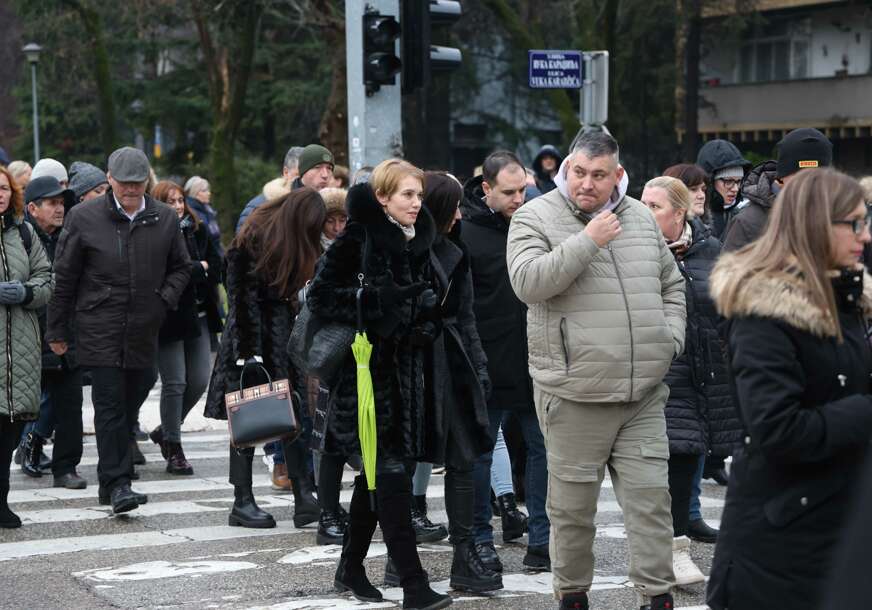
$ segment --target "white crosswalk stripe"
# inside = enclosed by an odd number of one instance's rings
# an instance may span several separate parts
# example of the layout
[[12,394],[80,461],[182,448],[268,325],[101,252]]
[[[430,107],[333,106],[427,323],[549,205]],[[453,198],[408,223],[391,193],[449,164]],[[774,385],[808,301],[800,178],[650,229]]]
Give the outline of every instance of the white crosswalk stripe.
[[[331,584],[340,546],[313,546],[317,523],[300,529],[293,526],[293,496],[273,490],[261,462],[262,448],[254,462],[253,486],[259,506],[276,517],[277,527],[261,530],[227,526],[227,516],[234,499],[227,473],[228,438],[224,431],[184,435],[183,443],[197,475],[179,478],[165,473],[159,452],[151,442],[140,443],[149,463],[138,468],[144,478],[133,483],[134,490],[150,495],[148,503],[129,513],[113,517],[110,507],[96,504],[96,446],[86,438],[80,471],[91,484],[86,490],[51,488],[52,478],[28,479],[13,466],[10,504],[25,524],[18,530],[0,530],[0,563],[34,559],[48,571],[65,571],[106,604],[121,607],[148,607],[166,605],[167,600],[146,587],[151,581],[178,588],[179,606],[274,610],[318,608],[395,608],[402,605],[402,590],[382,587],[385,602],[365,604],[335,593]],[[474,609],[499,602],[499,607],[553,608],[551,574],[521,571],[526,536],[516,544],[503,544],[499,534],[499,517],[494,518],[496,548],[507,563],[503,591],[482,596],[453,593],[455,602]],[[596,553],[626,555],[626,532],[610,480],[606,477],[598,507]],[[619,607],[633,599],[625,558],[597,568],[591,595],[603,607]],[[446,542],[419,546],[423,564],[433,575],[433,588],[447,592],[452,547]],[[447,523],[444,505],[444,477],[433,475],[428,491],[429,517],[435,522]],[[367,570],[378,586],[386,550],[378,532],[368,554]],[[701,502],[710,524],[716,526],[724,494],[706,484]],[[704,610],[701,588],[678,605],[679,610]],[[268,573],[301,589],[300,595],[288,596],[287,586],[266,587]],[[350,486],[356,473],[346,469],[340,499],[347,506],[352,493]],[[251,579],[258,580],[257,593],[248,593]]]

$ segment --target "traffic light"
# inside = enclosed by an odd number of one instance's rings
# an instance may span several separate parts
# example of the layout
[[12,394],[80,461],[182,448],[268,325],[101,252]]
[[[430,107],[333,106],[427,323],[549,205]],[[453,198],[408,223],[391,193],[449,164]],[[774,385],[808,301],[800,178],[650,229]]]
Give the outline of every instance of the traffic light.
[[395,17],[383,14],[368,7],[363,17],[363,37],[364,81],[366,88],[366,92],[370,95],[379,90],[382,85],[396,85],[396,75],[401,72],[402,63],[396,52],[396,42],[400,36],[401,28]]
[[402,46],[402,88],[404,93],[410,92],[429,84],[431,72],[442,72],[459,68],[463,55],[459,49],[452,47],[433,45],[431,32],[434,27],[449,26],[459,20],[462,14],[460,2],[451,0],[401,0]]

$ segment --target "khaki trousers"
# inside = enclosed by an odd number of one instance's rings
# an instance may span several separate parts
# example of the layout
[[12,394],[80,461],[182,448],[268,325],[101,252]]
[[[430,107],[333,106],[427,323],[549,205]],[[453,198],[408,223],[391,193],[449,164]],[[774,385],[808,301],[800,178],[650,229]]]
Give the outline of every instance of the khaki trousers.
[[624,514],[630,554],[629,576],[636,589],[641,605],[650,597],[668,592],[673,584],[671,499],[668,490],[668,446],[664,408],[670,390],[662,383],[641,400],[633,403],[582,403],[570,401],[547,393],[537,388],[534,395],[538,415],[546,446],[549,476],[546,509],[551,522],[550,547],[554,592],[557,599],[568,593],[588,591],[593,581],[594,565],[593,545],[596,531],[594,520],[605,468],[609,468],[615,494]]

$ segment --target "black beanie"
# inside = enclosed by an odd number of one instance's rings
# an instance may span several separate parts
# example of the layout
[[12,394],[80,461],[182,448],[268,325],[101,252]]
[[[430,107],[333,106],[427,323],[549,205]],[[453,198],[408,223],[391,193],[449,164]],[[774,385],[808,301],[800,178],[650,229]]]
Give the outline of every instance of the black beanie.
[[778,144],[777,172],[776,177],[780,179],[793,174],[802,169],[829,167],[832,163],[832,144],[822,132],[812,128],[800,128],[789,132]]

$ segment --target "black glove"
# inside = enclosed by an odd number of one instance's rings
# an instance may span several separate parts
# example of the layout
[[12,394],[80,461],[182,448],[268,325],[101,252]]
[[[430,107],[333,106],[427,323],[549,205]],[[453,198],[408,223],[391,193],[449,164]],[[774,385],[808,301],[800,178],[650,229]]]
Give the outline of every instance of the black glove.
[[424,347],[431,345],[441,333],[442,327],[441,323],[434,321],[427,321],[418,324],[413,327],[411,337],[412,344],[417,346]]
[[406,286],[401,286],[393,282],[389,284],[376,288],[379,296],[380,303],[384,306],[392,306],[406,300],[415,298],[427,289],[427,284],[423,282],[414,283]]

